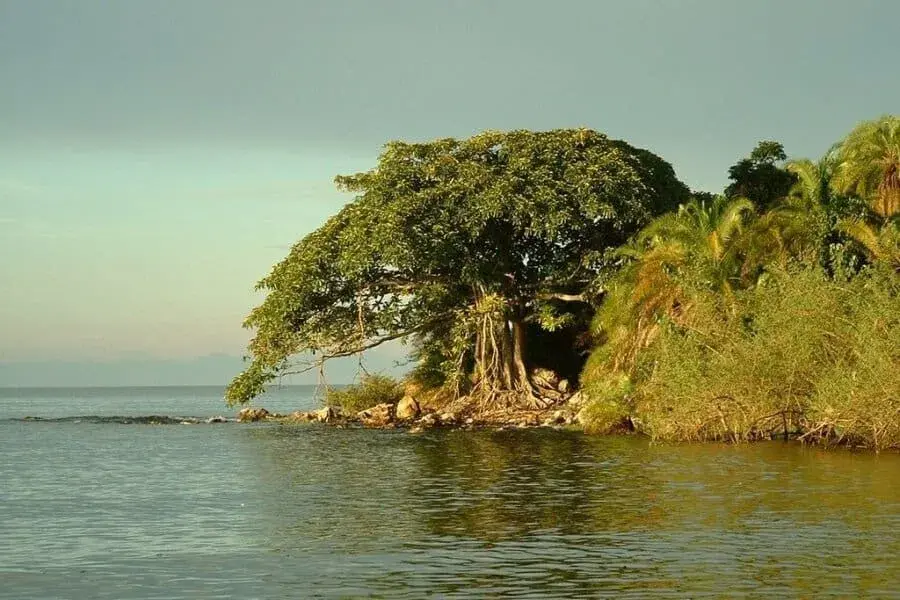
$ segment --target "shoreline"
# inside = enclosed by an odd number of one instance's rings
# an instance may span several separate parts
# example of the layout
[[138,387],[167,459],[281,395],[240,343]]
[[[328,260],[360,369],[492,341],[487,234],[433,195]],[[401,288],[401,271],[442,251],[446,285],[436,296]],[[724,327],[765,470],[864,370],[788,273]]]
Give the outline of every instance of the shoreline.
[[236,418],[226,420],[237,424],[268,423],[288,426],[314,424],[343,429],[399,430],[412,436],[432,430],[485,431],[517,431],[543,429],[559,431],[580,432],[586,435],[613,436],[636,436],[644,438],[655,444],[669,445],[700,444],[723,444],[732,446],[770,442],[777,442],[822,450],[845,450],[851,452],[877,455],[881,453],[900,454],[900,448],[876,449],[847,442],[833,443],[804,439],[804,432],[781,433],[740,441],[726,439],[706,440],[678,440],[656,439],[638,428],[630,418],[611,430],[601,433],[588,431],[579,414],[587,400],[574,394],[576,405],[572,406],[569,402],[538,410],[513,409],[478,415],[468,415],[429,409],[420,410],[415,416],[397,417],[397,408],[401,403],[383,403],[355,414],[345,414],[339,407],[326,406],[316,410],[279,414],[260,407],[246,407],[240,410]]

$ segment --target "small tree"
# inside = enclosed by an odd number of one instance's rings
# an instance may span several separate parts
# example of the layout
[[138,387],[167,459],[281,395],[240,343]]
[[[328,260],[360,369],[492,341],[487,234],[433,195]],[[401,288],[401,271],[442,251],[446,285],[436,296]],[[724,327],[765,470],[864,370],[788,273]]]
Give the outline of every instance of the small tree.
[[443,139],[428,143],[390,142],[372,171],[336,178],[337,185],[357,197],[324,225],[300,241],[257,287],[269,293],[244,323],[257,331],[249,346],[252,362],[228,387],[227,400],[241,403],[260,393],[267,381],[294,368],[290,358],[305,352],[315,358],[300,368],[308,368],[331,358],[352,355],[394,339],[418,339],[458,393],[464,390],[487,407],[501,401],[540,402],[526,365],[525,324],[532,320],[552,327],[559,324],[558,302],[578,299],[595,277],[598,261],[604,250],[621,244],[651,218],[686,200],[689,190],[677,180],[670,165],[653,154],[589,130],[560,130],[545,132],[487,132],[465,140]]

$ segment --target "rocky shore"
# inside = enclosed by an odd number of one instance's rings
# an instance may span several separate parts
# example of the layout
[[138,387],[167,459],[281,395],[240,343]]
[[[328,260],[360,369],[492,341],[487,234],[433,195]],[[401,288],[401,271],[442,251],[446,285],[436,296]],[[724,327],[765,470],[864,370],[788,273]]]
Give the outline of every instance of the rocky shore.
[[320,423],[343,427],[352,426],[381,429],[404,428],[413,434],[436,427],[473,429],[482,428],[522,428],[580,426],[582,410],[586,402],[585,396],[579,392],[572,393],[566,380],[542,382],[544,389],[553,389],[554,394],[545,398],[547,408],[524,408],[513,406],[485,411],[476,410],[467,404],[465,397],[449,402],[437,402],[427,394],[417,394],[413,388],[397,403],[382,403],[355,413],[348,413],[335,406],[328,406],[312,411],[298,411],[288,414],[273,413],[262,407],[245,407],[238,413],[237,420],[243,423],[267,421],[287,424]]

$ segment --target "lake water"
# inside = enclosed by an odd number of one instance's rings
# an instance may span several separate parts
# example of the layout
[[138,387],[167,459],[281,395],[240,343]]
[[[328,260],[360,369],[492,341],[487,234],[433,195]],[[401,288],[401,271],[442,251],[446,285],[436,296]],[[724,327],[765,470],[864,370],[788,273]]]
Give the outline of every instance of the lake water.
[[[551,430],[488,432],[434,431],[414,436],[398,431],[341,430],[314,425],[293,427],[263,424],[156,425],[126,417],[156,415],[204,417],[226,413],[219,388],[90,389],[86,390],[0,390],[0,599],[46,598],[87,599],[444,597],[449,598],[633,597],[637,598],[766,597],[900,598],[900,456],[830,452],[777,443],[733,447],[721,445],[658,446],[638,438],[604,438]],[[278,411],[312,408],[311,388],[284,388],[258,402]]]

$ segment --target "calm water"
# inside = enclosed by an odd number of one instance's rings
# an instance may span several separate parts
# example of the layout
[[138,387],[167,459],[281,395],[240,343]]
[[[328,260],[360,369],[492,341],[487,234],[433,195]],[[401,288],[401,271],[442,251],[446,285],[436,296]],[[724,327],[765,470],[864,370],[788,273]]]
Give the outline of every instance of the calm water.
[[[776,443],[743,447],[707,445],[665,447],[630,438],[596,438],[556,431],[405,433],[270,425],[151,425],[108,417],[144,415],[198,416],[229,415],[214,387],[98,390],[0,390],[0,598],[128,598],[503,597],[845,597],[900,598],[900,456],[824,452]],[[311,407],[310,389],[281,390],[259,403],[277,410]],[[22,421],[26,415],[58,420]]]

